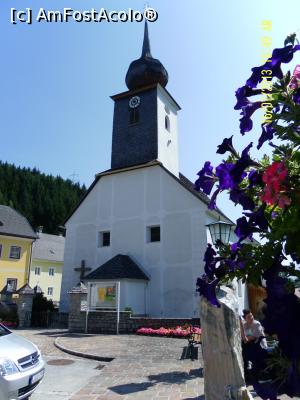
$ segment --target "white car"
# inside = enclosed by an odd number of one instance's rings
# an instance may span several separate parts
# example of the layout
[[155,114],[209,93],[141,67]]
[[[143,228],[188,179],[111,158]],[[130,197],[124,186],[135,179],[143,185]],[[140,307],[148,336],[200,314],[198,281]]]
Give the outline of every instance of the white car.
[[42,379],[44,375],[44,363],[39,350],[33,343],[13,333],[4,326],[0,324],[0,400],[23,400],[28,399]]

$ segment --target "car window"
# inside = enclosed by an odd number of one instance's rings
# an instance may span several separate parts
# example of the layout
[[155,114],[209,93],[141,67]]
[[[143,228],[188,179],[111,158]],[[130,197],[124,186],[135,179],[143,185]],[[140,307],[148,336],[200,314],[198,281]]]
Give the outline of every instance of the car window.
[[2,325],[0,323],[0,336],[4,336],[10,334],[11,332],[6,328]]

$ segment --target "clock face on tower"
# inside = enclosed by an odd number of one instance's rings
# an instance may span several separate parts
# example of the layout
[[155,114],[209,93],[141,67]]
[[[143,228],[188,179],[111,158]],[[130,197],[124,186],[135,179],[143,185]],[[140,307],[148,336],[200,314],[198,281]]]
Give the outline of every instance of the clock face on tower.
[[132,108],[137,108],[140,104],[140,98],[139,96],[136,96],[132,97],[129,101],[129,107]]

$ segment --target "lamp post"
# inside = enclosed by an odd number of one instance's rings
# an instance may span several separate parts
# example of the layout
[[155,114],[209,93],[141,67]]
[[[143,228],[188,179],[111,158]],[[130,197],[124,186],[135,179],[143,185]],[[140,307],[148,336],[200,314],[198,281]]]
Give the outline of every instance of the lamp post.
[[219,246],[220,245],[224,244],[228,244],[230,239],[231,229],[233,226],[233,224],[219,220],[206,225],[208,227],[211,237],[213,245]]

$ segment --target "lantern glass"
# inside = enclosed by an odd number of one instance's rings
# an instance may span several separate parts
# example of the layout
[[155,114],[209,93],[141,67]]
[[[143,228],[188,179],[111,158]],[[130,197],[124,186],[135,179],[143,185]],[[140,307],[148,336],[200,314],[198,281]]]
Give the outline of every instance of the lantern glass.
[[230,235],[231,229],[233,225],[229,223],[221,221],[219,221],[206,225],[209,229],[211,235],[212,241],[214,245],[220,244],[228,244],[230,239]]

